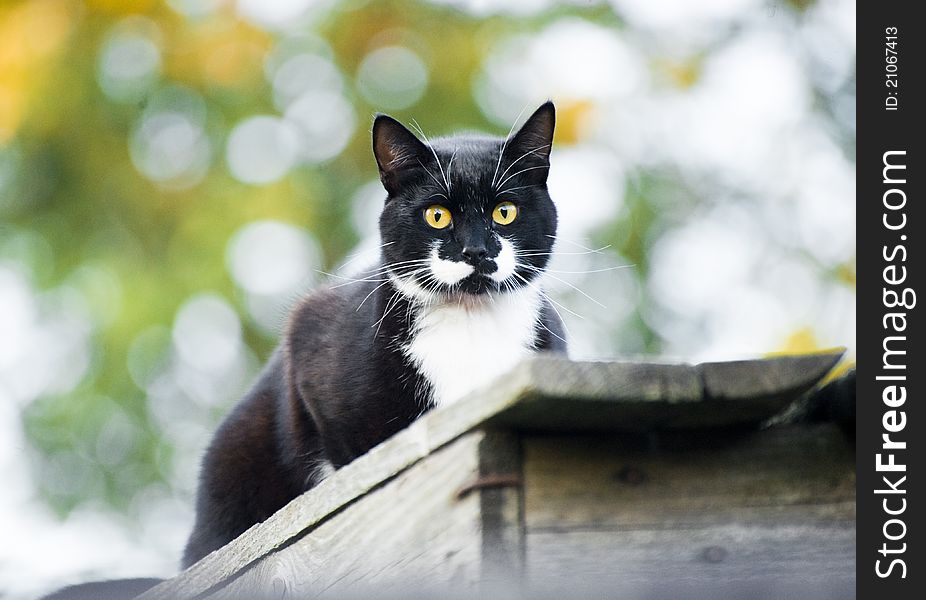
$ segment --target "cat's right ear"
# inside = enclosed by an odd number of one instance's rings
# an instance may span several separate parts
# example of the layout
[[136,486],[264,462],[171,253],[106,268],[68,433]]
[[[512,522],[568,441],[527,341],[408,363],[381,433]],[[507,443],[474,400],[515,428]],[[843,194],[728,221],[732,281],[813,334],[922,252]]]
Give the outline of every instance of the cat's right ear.
[[373,151],[379,170],[381,181],[390,196],[396,194],[400,188],[400,183],[403,176],[411,170],[420,168],[428,156],[428,149],[416,136],[400,123],[388,115],[378,114],[375,118],[372,131],[372,139]]

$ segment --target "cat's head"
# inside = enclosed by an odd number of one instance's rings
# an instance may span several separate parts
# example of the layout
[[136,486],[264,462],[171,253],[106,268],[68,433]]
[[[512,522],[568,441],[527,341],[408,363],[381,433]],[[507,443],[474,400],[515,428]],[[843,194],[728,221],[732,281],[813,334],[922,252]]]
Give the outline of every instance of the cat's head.
[[373,148],[381,178],[388,195],[380,220],[384,262],[394,283],[408,296],[424,300],[511,291],[538,285],[534,281],[547,265],[556,232],[557,213],[546,187],[556,111],[550,101],[536,110],[516,133],[500,138],[467,134],[422,141],[392,117],[378,115],[373,124]]

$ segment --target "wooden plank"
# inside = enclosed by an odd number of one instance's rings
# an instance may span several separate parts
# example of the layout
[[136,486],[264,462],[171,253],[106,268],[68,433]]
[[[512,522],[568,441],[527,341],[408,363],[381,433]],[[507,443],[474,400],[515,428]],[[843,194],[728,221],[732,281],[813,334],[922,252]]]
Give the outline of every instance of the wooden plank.
[[[805,427],[791,427],[741,434],[726,432],[599,435],[533,435],[523,439],[526,537],[526,577],[532,590],[567,590],[581,595],[632,598],[719,597],[716,585],[733,586],[732,597],[749,597],[772,590],[783,581],[803,582],[789,592],[794,597],[815,597],[816,592],[851,590],[855,563],[855,481],[853,448],[834,424]],[[755,587],[751,595],[733,585],[745,582]]]
[[[819,597],[805,592],[825,583],[851,589],[855,574],[855,529],[852,523],[808,523],[796,526],[738,523],[701,528],[615,531],[588,531],[536,532],[527,534],[527,574],[531,589],[547,593],[558,588],[570,588],[574,597],[669,598],[693,598],[692,590],[714,591],[706,598],[755,596],[717,594],[717,586],[730,586],[739,582],[753,582],[767,593],[783,582],[801,583],[792,595],[771,597]],[[671,589],[688,591],[680,595],[658,593]],[[590,594],[591,590],[608,591],[604,596]]]
[[776,415],[822,379],[838,361],[843,350],[816,354],[696,365],[610,362],[575,362],[555,357],[537,356],[528,362],[530,386],[522,400],[492,416],[492,423],[519,428],[568,431],[601,430],[650,431],[656,429],[683,429],[756,425]]
[[633,435],[534,436],[524,439],[525,467],[525,516],[528,532],[542,529],[661,528],[684,527],[726,522],[734,515],[762,515],[766,521],[800,520],[802,513],[813,519],[854,520],[855,477],[853,448],[834,424],[810,427],[791,427],[741,434],[734,433]]
[[479,477],[461,492],[478,494],[480,499],[481,557],[480,594],[486,597],[512,597],[518,590],[522,579],[524,560],[524,533],[522,456],[520,438],[516,434],[500,431],[488,431],[480,444],[479,451]]
[[457,490],[477,478],[481,443],[485,442],[484,433],[476,432],[459,439],[428,457],[383,486],[372,491],[345,510],[336,514],[297,540],[265,557],[225,588],[209,598],[242,598],[265,597],[270,589],[276,598],[310,598],[325,592],[341,596],[345,593],[358,594],[375,591],[377,596],[400,592],[412,583],[419,589],[442,588],[452,581],[462,591],[475,590],[480,579],[481,533],[481,506],[478,492],[458,497]]
[[758,360],[748,360],[702,363],[696,367],[703,381],[705,400],[741,400],[771,397],[785,395],[794,399],[818,383],[835,365],[844,353],[843,349],[810,354],[783,356]]
[[430,449],[420,425],[413,431],[407,431],[401,436],[395,436],[375,448],[362,458],[341,469],[319,486],[291,502],[264,522],[250,528],[235,540],[196,563],[176,577],[153,588],[139,597],[145,600],[158,598],[173,599],[193,598],[228,580],[255,561],[277,548],[367,491],[400,472],[406,467],[427,455]]

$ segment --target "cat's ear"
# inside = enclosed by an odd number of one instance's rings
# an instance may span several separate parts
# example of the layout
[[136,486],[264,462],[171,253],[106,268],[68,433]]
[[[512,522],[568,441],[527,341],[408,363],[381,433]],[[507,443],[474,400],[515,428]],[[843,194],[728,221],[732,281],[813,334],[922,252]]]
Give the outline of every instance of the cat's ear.
[[553,140],[555,124],[555,108],[551,100],[542,105],[529,117],[518,131],[507,142],[504,153],[504,164],[509,166],[507,178],[517,173],[519,177],[537,183],[546,183],[549,167],[549,159]]
[[390,195],[397,193],[402,175],[413,169],[418,169],[428,156],[428,149],[416,136],[400,123],[388,115],[378,114],[375,118],[372,131],[373,152],[377,162],[382,183]]

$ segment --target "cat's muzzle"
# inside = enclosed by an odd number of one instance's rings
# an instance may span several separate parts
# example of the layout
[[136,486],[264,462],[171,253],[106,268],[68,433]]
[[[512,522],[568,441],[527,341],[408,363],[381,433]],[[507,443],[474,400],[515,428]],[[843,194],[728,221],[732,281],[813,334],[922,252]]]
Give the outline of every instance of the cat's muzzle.
[[470,275],[465,278],[458,284],[460,291],[469,294],[480,295],[492,291],[496,291],[498,287],[495,281],[489,276],[497,270],[497,265],[491,260],[484,261],[485,266],[475,267],[475,271]]

